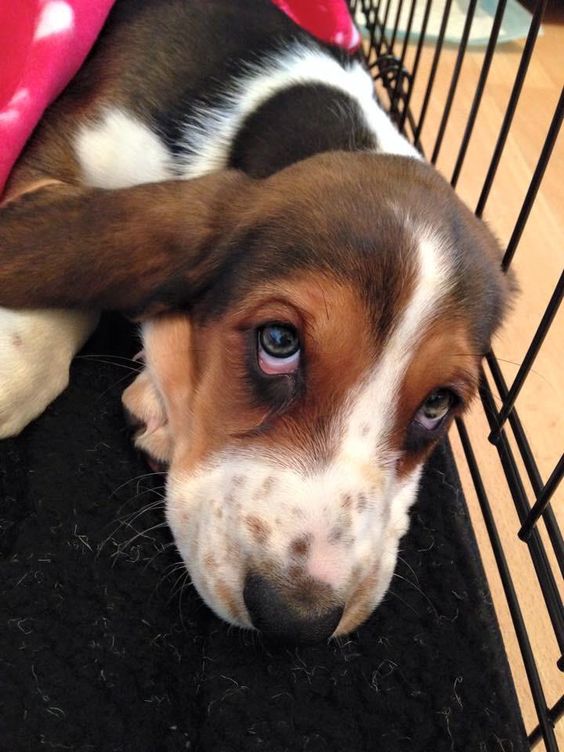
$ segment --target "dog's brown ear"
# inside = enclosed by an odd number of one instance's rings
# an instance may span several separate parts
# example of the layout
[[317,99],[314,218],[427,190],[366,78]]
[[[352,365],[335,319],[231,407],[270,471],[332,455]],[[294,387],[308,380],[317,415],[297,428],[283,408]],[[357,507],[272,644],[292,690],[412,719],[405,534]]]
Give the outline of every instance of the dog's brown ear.
[[254,182],[237,171],[225,171],[189,181],[170,181],[111,191],[73,186],[65,184],[49,185],[10,201],[0,208],[0,306],[35,308],[48,307],[109,309],[141,314],[189,304],[192,292],[204,283],[202,276],[213,274],[213,268],[220,265],[216,250],[239,216],[238,207],[248,206],[245,196]]

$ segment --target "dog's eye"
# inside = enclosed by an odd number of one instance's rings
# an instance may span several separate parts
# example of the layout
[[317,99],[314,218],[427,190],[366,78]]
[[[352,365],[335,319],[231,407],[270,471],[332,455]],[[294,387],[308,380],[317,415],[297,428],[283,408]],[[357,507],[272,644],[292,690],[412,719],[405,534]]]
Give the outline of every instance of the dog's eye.
[[415,422],[427,430],[431,431],[437,429],[449,412],[456,400],[455,394],[448,389],[437,389],[429,395],[420,407],[414,418]]
[[300,341],[296,330],[292,325],[272,323],[258,329],[258,360],[261,370],[267,375],[286,374],[295,372],[298,368],[300,357]]

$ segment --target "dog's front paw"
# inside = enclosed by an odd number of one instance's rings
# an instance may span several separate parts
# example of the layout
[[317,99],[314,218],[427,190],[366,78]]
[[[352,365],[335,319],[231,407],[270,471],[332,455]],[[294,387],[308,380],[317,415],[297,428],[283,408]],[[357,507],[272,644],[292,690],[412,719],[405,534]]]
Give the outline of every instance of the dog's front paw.
[[69,377],[69,366],[73,357],[95,326],[96,315],[65,311],[13,311],[0,308],[0,438],[17,435],[25,426],[42,413],[45,409],[67,386]]

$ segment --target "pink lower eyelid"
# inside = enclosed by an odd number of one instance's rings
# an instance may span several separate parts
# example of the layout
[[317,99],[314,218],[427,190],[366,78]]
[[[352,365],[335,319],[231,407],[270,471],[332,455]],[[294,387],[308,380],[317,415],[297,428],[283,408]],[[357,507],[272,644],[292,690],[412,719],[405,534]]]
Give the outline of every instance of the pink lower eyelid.
[[276,358],[267,354],[263,351],[259,349],[259,366],[264,373],[269,375],[286,374],[292,373],[296,371],[299,363],[299,352],[289,358],[285,359]]
[[432,430],[438,426],[441,422],[443,420],[444,416],[436,419],[431,419],[424,417],[417,418],[417,422],[419,422],[424,428],[428,430]]

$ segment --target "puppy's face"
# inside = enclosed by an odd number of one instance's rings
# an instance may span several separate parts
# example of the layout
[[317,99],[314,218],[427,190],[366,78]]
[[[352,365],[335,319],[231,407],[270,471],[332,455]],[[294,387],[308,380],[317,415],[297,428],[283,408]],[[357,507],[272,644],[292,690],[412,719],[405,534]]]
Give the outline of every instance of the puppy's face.
[[168,464],[167,518],[198,593],[218,615],[231,623],[259,629],[275,637],[305,641],[347,633],[358,626],[382,599],[392,576],[400,538],[406,531],[422,462],[475,392],[479,362],[503,308],[505,288],[492,238],[431,169],[412,160],[350,155],[317,157],[265,182],[263,197],[227,241],[233,252],[187,315],[167,315],[143,325],[147,370],[124,394],[125,406],[145,424],[135,439],[139,447]]

